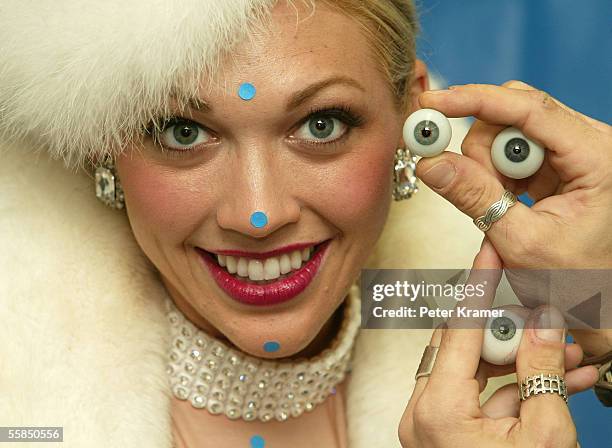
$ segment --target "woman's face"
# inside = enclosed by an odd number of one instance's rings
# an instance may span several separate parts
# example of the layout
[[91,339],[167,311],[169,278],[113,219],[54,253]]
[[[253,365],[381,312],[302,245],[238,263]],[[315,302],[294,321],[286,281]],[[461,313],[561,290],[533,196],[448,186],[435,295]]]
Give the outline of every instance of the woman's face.
[[[170,149],[163,151],[148,137],[141,148],[131,148],[116,160],[125,195],[129,219],[138,244],[157,268],[174,301],[192,321],[209,333],[226,338],[246,353],[272,358],[294,355],[309,345],[339,307],[382,231],[390,205],[394,151],[401,143],[401,128],[408,111],[398,111],[378,59],[355,22],[319,4],[314,15],[305,8],[297,11],[281,2],[273,11],[271,30],[239,46],[223,66],[216,83],[201,90],[200,100],[209,107],[180,114],[191,122],[170,123],[158,138]],[[301,243],[316,244],[329,240],[317,271],[304,290],[289,300],[264,306],[240,302],[218,285],[201,252],[217,253],[227,250],[262,253]],[[269,261],[235,256],[236,264],[254,275]],[[411,88],[414,95],[426,87],[424,66],[419,63]],[[241,99],[237,92],[243,83],[251,83],[257,91],[251,100]],[[261,228],[251,224],[251,215],[256,211],[264,211],[269,222]],[[280,268],[295,260],[290,251],[276,257]],[[271,353],[264,349],[265,342],[276,341],[281,348]],[[274,271],[274,260],[267,266]]]

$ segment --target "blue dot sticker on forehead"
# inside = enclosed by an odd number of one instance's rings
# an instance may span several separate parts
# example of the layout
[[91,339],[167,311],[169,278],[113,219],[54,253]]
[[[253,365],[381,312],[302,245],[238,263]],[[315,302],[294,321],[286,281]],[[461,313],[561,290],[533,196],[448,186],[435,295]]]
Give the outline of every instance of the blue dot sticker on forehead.
[[240,98],[247,101],[253,99],[256,93],[256,90],[254,85],[250,83],[244,83],[239,86],[238,94]]
[[249,448],[265,448],[265,441],[262,436],[256,435],[252,437],[251,436],[250,443],[251,447]]
[[280,346],[280,344],[276,341],[269,341],[264,343],[264,351],[269,352],[275,352],[279,350]]
[[267,224],[268,220],[267,215],[263,212],[259,211],[252,213],[250,220],[251,223],[254,227],[259,228],[263,227]]

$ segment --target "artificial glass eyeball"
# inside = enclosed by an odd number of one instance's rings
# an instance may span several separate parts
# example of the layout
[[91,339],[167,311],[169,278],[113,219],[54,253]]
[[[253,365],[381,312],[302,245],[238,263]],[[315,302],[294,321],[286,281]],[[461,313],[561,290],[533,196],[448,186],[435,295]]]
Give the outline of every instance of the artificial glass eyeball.
[[443,152],[449,145],[452,135],[452,130],[450,122],[447,117],[440,112],[432,109],[420,109],[411,114],[404,123],[403,130],[403,138],[407,148],[415,155],[423,157],[433,157]]
[[543,163],[544,157],[544,149],[540,146],[528,138],[519,130],[513,126],[505,129],[497,135],[492,145],[491,154],[493,164],[498,171],[508,177],[515,179],[522,179],[530,176],[537,172]]
[[519,314],[504,308],[503,316],[497,317],[492,317],[487,320],[484,331],[484,335],[481,358],[489,363],[497,365],[505,365],[514,363],[516,358],[522,335],[525,321]]

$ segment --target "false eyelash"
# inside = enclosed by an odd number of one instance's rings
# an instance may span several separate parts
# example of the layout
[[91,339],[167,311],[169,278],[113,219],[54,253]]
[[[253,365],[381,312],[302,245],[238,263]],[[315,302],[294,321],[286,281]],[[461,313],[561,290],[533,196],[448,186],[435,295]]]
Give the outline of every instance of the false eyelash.
[[339,119],[346,123],[349,127],[358,127],[362,126],[365,120],[361,116],[354,112],[350,106],[346,105],[337,105],[339,106],[325,107],[317,107],[311,108],[306,118],[300,123],[304,123],[313,117],[318,116],[327,116]]

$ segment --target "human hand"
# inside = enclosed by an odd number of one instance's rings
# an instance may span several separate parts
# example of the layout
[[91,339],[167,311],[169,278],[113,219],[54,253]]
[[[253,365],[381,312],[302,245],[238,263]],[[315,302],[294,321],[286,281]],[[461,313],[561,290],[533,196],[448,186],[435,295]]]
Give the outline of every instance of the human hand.
[[[577,270],[592,268],[612,268],[612,233],[609,226],[612,221],[612,138],[612,126],[576,112],[545,93],[519,81],[509,81],[502,86],[471,84],[433,92],[424,92],[419,98],[421,107],[436,109],[448,117],[476,116],[476,120],[462,144],[462,155],[447,151],[435,157],[420,159],[415,172],[425,183],[471,218],[482,216],[490,205],[501,198],[503,191],[507,189],[518,195],[527,192],[537,202],[530,208],[519,202],[510,208],[486,233],[502,260],[510,283],[522,302],[529,307],[538,306],[530,298],[542,299],[536,280],[537,274],[528,274],[528,270],[574,269],[574,279],[565,278],[565,284],[557,290],[567,290],[566,285],[580,287],[586,282],[575,279],[583,275]],[[498,133],[507,126],[513,126],[546,149],[544,163],[537,173],[525,179],[511,179],[498,172],[491,161],[491,145]],[[600,355],[612,349],[612,315],[602,312],[600,327],[608,330],[575,333],[578,340],[590,354]],[[434,178],[430,169],[441,162],[451,163],[455,176],[443,185],[441,172]],[[569,301],[565,300],[560,308],[565,312],[589,297],[568,290]],[[593,285],[593,292],[610,289],[612,275],[601,285]],[[556,296],[552,299],[556,305],[563,300]],[[542,282],[549,287],[548,278]]]
[[[462,144],[463,156],[452,152],[445,152],[435,157],[421,159],[417,165],[416,174],[421,180],[471,218],[481,217],[490,205],[501,198],[505,188],[519,195],[526,191],[537,202],[530,208],[520,202],[509,209],[502,219],[495,223],[486,233],[507,268],[612,268],[612,232],[608,229],[612,218],[612,178],[609,174],[612,170],[612,127],[570,109],[545,93],[518,81],[511,81],[501,86],[472,84],[457,86],[449,90],[423,92],[418,99],[422,107],[436,109],[448,117],[463,117],[472,115],[477,118]],[[493,141],[499,132],[510,125],[519,129],[528,137],[547,149],[543,165],[537,173],[528,178],[519,180],[508,178],[497,171],[492,164],[490,150]],[[437,180],[432,175],[431,168],[444,161],[457,173],[443,184],[440,171]]]
[[[479,397],[488,377],[506,373],[507,367],[497,367],[483,364],[480,359],[483,337],[483,327],[455,328],[457,324],[449,321],[449,329],[436,329],[429,345],[440,346],[431,376],[419,378],[399,426],[398,433],[402,447],[437,448],[451,447],[458,448],[479,446],[498,447],[552,446],[561,448],[577,446],[575,427],[567,406],[562,398],[553,394],[534,395],[523,402],[518,401],[516,385],[509,385],[500,389],[484,404],[480,406]],[[565,347],[563,329],[552,329],[547,325],[541,331],[535,330],[538,313],[528,320],[517,356],[516,369],[519,380],[534,374],[545,373],[563,375],[570,393],[590,388],[598,377],[595,367],[575,368],[581,357],[580,348],[573,346]],[[490,305],[501,276],[501,261],[490,242],[484,240],[483,245],[475,260],[468,284],[486,279],[488,283],[487,293],[479,307]],[[555,310],[548,309],[552,316]]]

